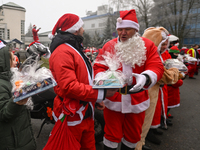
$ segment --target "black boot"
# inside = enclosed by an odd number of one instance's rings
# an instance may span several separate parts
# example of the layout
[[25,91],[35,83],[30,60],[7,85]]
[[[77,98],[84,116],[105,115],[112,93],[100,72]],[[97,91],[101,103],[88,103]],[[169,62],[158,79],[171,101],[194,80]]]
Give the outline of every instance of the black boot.
[[161,143],[161,142],[154,134],[152,130],[149,130],[148,134],[147,132],[146,140],[147,140],[155,144],[160,145]]
[[104,150],[117,150],[117,148],[113,148],[107,147],[105,144],[104,146]]
[[142,150],[152,150],[152,149],[144,145],[142,146]]
[[162,135],[164,133],[156,128],[154,129],[149,129],[152,130],[154,134],[158,135]]
[[168,126],[172,126],[173,124],[171,120],[170,119],[166,119],[166,123]]
[[126,145],[121,142],[121,150],[134,150],[136,148],[130,148],[126,146]]
[[163,116],[161,116],[161,125],[162,126],[158,127],[164,130],[167,130],[168,129],[166,124],[164,123],[164,119],[165,120]]

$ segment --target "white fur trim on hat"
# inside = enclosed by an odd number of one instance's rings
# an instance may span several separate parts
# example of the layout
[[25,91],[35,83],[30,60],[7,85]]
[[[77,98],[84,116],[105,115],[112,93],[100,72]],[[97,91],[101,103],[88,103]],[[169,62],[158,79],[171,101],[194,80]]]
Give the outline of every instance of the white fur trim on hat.
[[49,33],[48,36],[48,37],[51,41],[55,36],[51,33]]
[[[161,34],[163,39],[158,46],[158,50],[157,48],[158,53],[160,53],[160,50],[162,45],[165,41],[169,39],[169,35],[168,37],[164,31],[162,31]],[[164,53],[166,51],[169,46],[169,40],[168,43],[166,50],[165,48],[165,51],[161,52]]]
[[119,22],[117,19],[116,28],[116,29],[121,28],[133,28],[137,30],[138,32],[139,30],[139,24],[133,21],[127,20],[120,20],[119,18]]
[[84,24],[81,18],[79,16],[79,21],[70,28],[65,31],[66,32],[74,33],[80,29],[83,25]]

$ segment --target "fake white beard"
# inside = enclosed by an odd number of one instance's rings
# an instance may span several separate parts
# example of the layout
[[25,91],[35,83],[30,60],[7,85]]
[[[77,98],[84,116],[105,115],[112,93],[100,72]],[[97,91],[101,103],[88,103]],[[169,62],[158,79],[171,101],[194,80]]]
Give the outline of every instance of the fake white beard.
[[119,59],[122,62],[120,63],[125,63],[127,65],[131,65],[131,67],[135,68],[135,65],[141,66],[145,63],[146,59],[146,49],[145,44],[141,37],[140,37],[138,33],[136,33],[133,37],[128,39],[127,41],[123,42],[119,42],[115,45],[116,55]]

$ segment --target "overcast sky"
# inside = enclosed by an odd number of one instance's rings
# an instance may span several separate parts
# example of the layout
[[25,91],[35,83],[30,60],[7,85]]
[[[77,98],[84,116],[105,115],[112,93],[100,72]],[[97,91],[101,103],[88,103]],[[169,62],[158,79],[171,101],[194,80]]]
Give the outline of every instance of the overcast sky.
[[26,9],[25,24],[25,31],[26,33],[31,22],[32,26],[34,23],[37,27],[37,28],[41,27],[41,30],[38,32],[40,33],[52,30],[57,21],[63,14],[68,13],[73,13],[78,15],[81,17],[85,17],[86,15],[86,11],[96,11],[98,6],[105,5],[103,4],[108,4],[108,0],[1,0],[0,3],[1,5],[10,2],[12,2],[21,6],[25,8]]

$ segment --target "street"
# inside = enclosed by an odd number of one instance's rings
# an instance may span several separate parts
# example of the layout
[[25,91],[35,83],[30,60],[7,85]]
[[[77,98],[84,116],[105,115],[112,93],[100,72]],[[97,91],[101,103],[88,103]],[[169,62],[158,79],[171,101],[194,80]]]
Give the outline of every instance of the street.
[[[199,118],[200,112],[200,75],[196,76],[195,74],[195,79],[190,79],[187,77],[184,81],[183,85],[180,87],[181,101],[181,106],[177,108],[171,109],[170,112],[174,117],[172,120],[173,126],[168,127],[168,130],[161,130],[165,133],[162,135],[156,136],[162,141],[161,145],[157,145],[150,143],[147,140],[146,145],[153,149],[154,150],[199,150],[200,148],[200,116]],[[36,138],[37,146],[38,146],[37,150],[42,150],[42,149],[45,145],[48,139],[48,137],[53,126],[52,124],[45,124],[43,128],[39,138]],[[42,122],[41,120],[32,119],[32,123],[34,132],[36,137],[40,128],[40,126]],[[97,150],[101,150],[103,149],[103,145],[102,143],[98,143],[97,145],[96,143]]]

